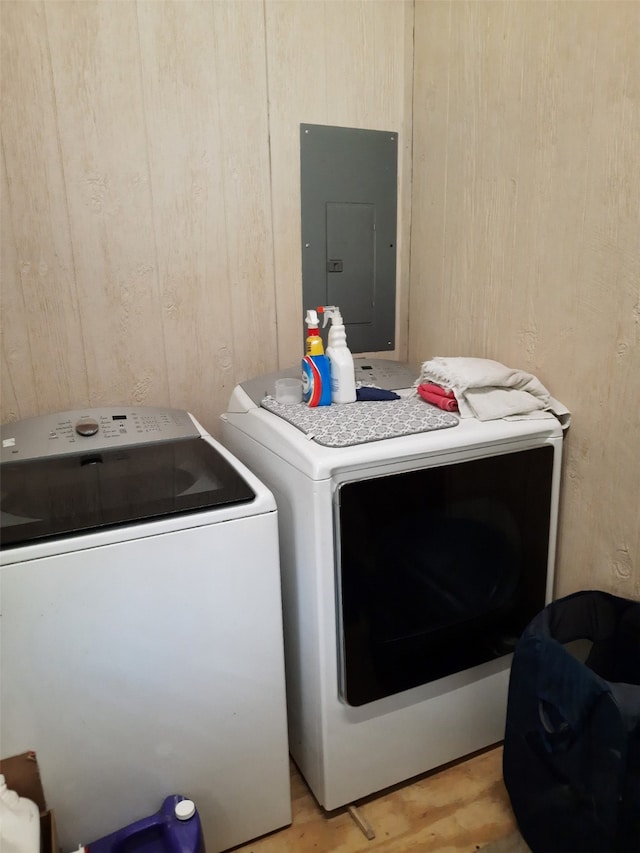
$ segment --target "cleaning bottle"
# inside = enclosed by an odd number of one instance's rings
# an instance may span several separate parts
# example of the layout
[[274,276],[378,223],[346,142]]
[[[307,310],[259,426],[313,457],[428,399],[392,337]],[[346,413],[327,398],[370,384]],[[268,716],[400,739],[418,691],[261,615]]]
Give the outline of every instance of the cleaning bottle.
[[331,403],[349,403],[356,401],[355,375],[353,357],[347,345],[345,328],[340,310],[337,306],[320,306],[317,311],[324,314],[324,327],[330,318],[331,324],[329,331],[326,354],[330,361],[331,381]]
[[317,312],[310,308],[306,315],[305,322],[308,328],[305,349],[306,353],[302,361],[303,400],[310,407],[330,405],[332,401],[330,363],[324,352],[324,347],[319,331]]
[[307,334],[305,348],[305,354],[310,356],[323,355],[324,351],[323,342],[319,332],[319,323],[317,313],[314,309],[308,309],[306,315],[305,322],[307,326]]

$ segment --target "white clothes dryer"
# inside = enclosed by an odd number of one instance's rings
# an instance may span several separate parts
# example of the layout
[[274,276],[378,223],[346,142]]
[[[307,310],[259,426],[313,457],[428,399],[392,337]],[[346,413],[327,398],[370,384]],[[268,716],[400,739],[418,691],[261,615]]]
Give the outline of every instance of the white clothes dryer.
[[[307,419],[303,430],[272,410],[273,382],[278,375],[295,375],[295,368],[236,386],[222,421],[222,440],[275,494],[279,513],[290,751],[321,806],[331,810],[502,740],[511,654],[521,630],[552,597],[563,429],[555,418],[483,422],[468,418],[442,428],[333,447],[329,430],[324,430],[323,444]],[[407,399],[420,370],[391,361],[356,358],[357,381],[400,392]],[[341,406],[348,421],[358,420],[358,402]],[[390,416],[399,402],[389,401]]]
[[276,504],[270,491],[185,411],[143,407],[116,407],[69,412],[29,419],[2,426],[1,556],[0,560],[2,679],[0,739],[4,756],[35,750],[48,803],[55,812],[61,848],[72,850],[155,812],[168,794],[182,794],[196,803],[209,853],[223,850],[290,823],[291,816]]

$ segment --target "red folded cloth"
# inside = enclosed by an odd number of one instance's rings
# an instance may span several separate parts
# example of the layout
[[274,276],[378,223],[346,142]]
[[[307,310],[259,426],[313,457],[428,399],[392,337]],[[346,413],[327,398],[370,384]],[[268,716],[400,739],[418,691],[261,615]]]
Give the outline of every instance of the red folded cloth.
[[417,389],[419,395],[428,402],[446,411],[453,412],[458,412],[458,404],[452,392],[445,392],[444,389],[440,389],[441,393],[435,392],[429,389],[437,386],[431,386],[427,384],[420,384]]
[[436,394],[447,398],[454,399],[454,393],[452,390],[448,390],[439,385],[427,383],[423,383],[418,387],[428,392]]

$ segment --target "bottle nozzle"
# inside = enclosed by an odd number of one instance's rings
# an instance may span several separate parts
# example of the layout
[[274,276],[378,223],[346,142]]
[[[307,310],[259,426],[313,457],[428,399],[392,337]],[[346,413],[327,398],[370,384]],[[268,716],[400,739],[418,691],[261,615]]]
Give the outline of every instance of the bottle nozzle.
[[309,328],[318,328],[318,322],[319,324],[318,317],[316,311],[312,309],[308,309],[306,315],[305,322]]
[[317,312],[324,315],[323,329],[327,325],[327,321],[331,318],[332,323],[338,325],[344,324],[339,307],[335,306],[318,306]]

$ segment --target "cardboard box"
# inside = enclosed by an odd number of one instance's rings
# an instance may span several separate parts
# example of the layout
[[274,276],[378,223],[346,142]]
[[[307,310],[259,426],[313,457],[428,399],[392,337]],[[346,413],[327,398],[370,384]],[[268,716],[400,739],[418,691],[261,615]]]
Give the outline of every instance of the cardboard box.
[[46,803],[35,752],[27,752],[12,757],[0,760],[0,774],[4,775],[7,788],[15,791],[18,795],[29,799],[36,803],[40,811],[40,843],[41,853],[58,853],[54,814],[52,810],[48,809]]

